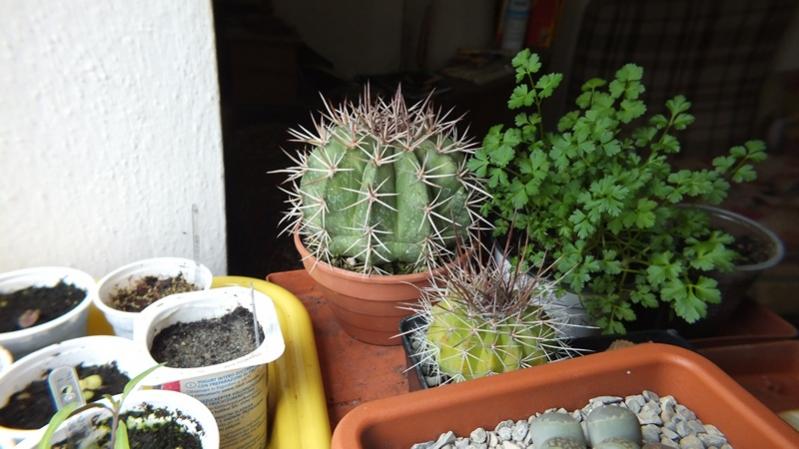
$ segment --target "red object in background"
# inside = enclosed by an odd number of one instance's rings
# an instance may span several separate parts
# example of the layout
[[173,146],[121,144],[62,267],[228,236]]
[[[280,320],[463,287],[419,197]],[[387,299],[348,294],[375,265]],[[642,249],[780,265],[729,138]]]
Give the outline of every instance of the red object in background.
[[531,8],[528,21],[527,34],[525,42],[527,47],[534,48],[548,48],[551,44],[557,23],[563,4],[563,0],[536,0]]

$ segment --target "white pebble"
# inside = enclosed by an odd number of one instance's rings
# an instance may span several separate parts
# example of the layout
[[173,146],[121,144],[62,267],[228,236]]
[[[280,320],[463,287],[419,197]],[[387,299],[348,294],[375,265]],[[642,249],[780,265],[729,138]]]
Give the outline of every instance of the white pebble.
[[478,428],[472,431],[470,435],[470,438],[472,442],[477,443],[483,443],[485,442],[487,437],[486,432],[482,427],[478,427]]
[[688,435],[680,440],[680,449],[705,449],[704,445],[700,439],[694,435]]

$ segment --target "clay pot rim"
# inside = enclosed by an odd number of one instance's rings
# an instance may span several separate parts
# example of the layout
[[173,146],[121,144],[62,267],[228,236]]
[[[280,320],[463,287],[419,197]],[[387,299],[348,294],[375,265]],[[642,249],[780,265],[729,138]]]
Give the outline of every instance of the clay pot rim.
[[299,253],[303,261],[307,259],[314,261],[314,269],[320,269],[338,277],[353,280],[366,280],[378,284],[417,283],[429,277],[433,277],[445,273],[453,262],[447,264],[432,270],[428,270],[420,272],[407,274],[393,275],[366,274],[352,271],[333,266],[312,256],[302,242],[300,236],[299,231],[295,230],[293,234],[295,246]]

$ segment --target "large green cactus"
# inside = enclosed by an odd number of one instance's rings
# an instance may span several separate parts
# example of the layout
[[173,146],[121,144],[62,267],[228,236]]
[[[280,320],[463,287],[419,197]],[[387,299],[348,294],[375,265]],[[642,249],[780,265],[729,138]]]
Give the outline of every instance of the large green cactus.
[[368,86],[358,103],[347,102],[335,109],[325,102],[326,110],[313,132],[303,129],[291,131],[295,141],[306,144],[308,151],[295,158],[296,166],[286,170],[292,183],[288,230],[298,229],[306,245],[317,259],[369,273],[413,272],[436,267],[450,256],[457,240],[465,239],[481,218],[471,210],[477,207],[484,194],[477,181],[466,168],[466,159],[475,146],[455,129],[458,120],[448,120],[447,115],[433,110],[428,101],[407,108],[399,89],[391,102],[371,101]]
[[478,253],[472,256],[470,263],[449,267],[445,276],[435,279],[432,286],[423,290],[421,301],[414,309],[426,324],[412,335],[417,350],[416,359],[432,365],[439,374],[457,382],[541,364],[577,352],[567,346],[564,331],[569,325],[569,317],[556,300],[554,281],[546,281],[541,274],[527,275],[516,269],[510,271],[502,258],[484,257]]

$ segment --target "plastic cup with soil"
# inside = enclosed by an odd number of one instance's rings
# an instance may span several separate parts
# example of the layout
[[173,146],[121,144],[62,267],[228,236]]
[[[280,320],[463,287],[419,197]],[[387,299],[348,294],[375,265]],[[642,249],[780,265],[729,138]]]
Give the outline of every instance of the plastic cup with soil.
[[171,295],[209,289],[213,280],[213,276],[208,268],[190,259],[166,257],[141,260],[124,266],[108,274],[100,281],[95,305],[101,310],[113,328],[116,335],[132,339],[134,322],[140,312],[152,304]]
[[134,342],[147,352],[152,364],[164,363],[164,367],[157,369],[146,382],[161,384],[161,388],[179,391],[190,395],[207,405],[216,418],[225,448],[235,449],[265,446],[267,433],[267,365],[281,355],[285,347],[274,305],[269,297],[257,291],[239,287],[231,287],[174,295],[157,302],[144,310],[136,324]]
[[[124,402],[121,417],[126,422],[128,429],[128,437],[131,448],[162,449],[219,449],[219,433],[212,414],[202,403],[186,395],[171,391],[147,390],[133,392]],[[88,447],[95,447],[99,449],[110,449],[108,429],[111,416],[107,409],[91,408],[68,419],[55,433],[52,439],[54,449],[76,449]],[[36,447],[44,432],[40,430],[19,444],[15,449],[32,449]]]
[[[57,412],[51,398],[47,377],[53,369],[49,369],[41,374],[41,378],[31,382],[22,389],[12,394],[9,400],[0,410],[0,426],[11,428],[35,430],[47,425],[50,419]],[[114,395],[122,392],[125,385],[130,379],[126,374],[120,372],[116,362],[101,365],[86,365],[82,363],[74,367],[78,375],[84,399],[88,402],[100,399],[105,395]]]
[[96,283],[90,275],[75,269],[60,267],[41,267],[14,271],[0,274],[0,344],[16,356],[20,357],[50,344],[86,335],[88,307],[96,294]]
[[0,438],[5,437],[17,441],[21,441],[46,424],[55,412],[46,379],[48,374],[54,369],[64,367],[75,367],[82,382],[82,390],[87,401],[94,401],[102,398],[104,394],[115,394],[121,392],[129,377],[145,370],[151,362],[132,341],[120,337],[110,336],[91,336],[71,340],[43,348],[26,356],[14,363],[10,369],[0,374]]

